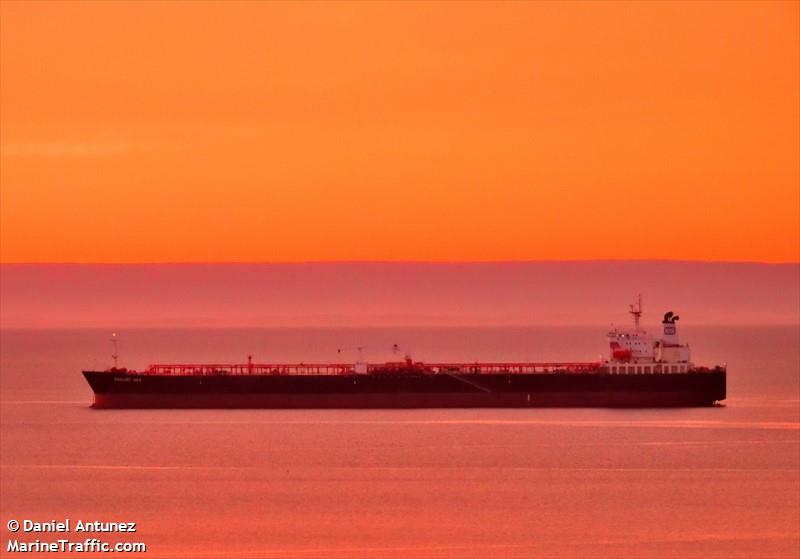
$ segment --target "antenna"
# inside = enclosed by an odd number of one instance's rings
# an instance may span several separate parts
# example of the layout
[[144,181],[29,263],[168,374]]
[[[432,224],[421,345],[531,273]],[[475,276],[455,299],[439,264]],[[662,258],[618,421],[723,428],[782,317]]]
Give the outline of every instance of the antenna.
[[112,368],[117,369],[118,363],[118,344],[117,333],[112,333],[111,343],[113,344],[113,352],[112,356],[114,364]]

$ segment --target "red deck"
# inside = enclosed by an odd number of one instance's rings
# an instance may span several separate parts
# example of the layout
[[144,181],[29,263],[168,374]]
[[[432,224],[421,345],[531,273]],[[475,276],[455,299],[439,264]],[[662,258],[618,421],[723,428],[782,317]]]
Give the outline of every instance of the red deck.
[[[152,364],[142,373],[152,375],[214,375],[218,374],[239,375],[348,375],[355,374],[357,365],[352,363],[268,364],[251,362],[239,364]],[[400,361],[376,364],[364,364],[367,373],[396,371],[401,372],[419,371],[435,373],[439,372],[483,374],[523,374],[599,370],[600,362],[562,362],[490,363],[486,362],[464,363],[428,363]]]

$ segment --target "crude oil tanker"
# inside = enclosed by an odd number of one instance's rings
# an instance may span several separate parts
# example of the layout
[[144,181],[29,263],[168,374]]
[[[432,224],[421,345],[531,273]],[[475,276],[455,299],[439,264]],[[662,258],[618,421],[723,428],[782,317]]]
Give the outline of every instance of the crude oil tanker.
[[726,366],[696,366],[691,362],[689,345],[680,342],[677,332],[678,317],[670,311],[664,315],[661,334],[654,338],[640,326],[641,298],[630,309],[634,324],[632,330],[613,329],[607,334],[610,352],[607,358],[596,362],[432,363],[414,361],[408,354],[401,362],[367,363],[359,359],[356,363],[280,364],[254,363],[250,357],[243,364],[153,364],[141,372],[115,367],[105,371],[82,371],[94,393],[94,408],[323,408],[572,407],[667,407],[712,406],[726,398]]

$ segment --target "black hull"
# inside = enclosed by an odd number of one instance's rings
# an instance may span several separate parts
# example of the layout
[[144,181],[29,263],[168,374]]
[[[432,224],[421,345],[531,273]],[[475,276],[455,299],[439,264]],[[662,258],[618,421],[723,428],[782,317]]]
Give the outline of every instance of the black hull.
[[616,375],[597,372],[566,372],[543,374],[428,374],[406,373],[357,375],[157,375],[83,371],[95,394],[93,407],[100,408],[479,408],[560,407],[681,407],[710,406],[726,398],[726,372],[722,370],[704,370],[696,372],[676,374]]

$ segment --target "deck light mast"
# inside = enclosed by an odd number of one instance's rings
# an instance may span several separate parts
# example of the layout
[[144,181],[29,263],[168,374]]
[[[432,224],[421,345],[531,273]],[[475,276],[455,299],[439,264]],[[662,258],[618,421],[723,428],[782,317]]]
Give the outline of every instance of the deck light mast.
[[112,333],[111,343],[113,344],[113,352],[112,356],[114,365],[113,366],[114,370],[118,368],[118,341],[116,333]]

